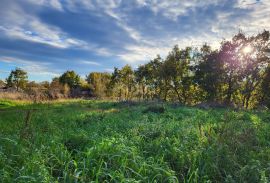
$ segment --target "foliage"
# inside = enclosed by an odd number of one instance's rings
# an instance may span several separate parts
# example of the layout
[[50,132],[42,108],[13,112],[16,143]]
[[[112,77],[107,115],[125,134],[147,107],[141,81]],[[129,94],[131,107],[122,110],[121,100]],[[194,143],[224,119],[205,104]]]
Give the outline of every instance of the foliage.
[[262,102],[268,106],[269,108],[270,106],[270,68],[269,66],[266,70],[265,74],[263,78],[262,85],[261,90],[262,88],[262,93],[261,102]]
[[0,80],[0,87],[4,87],[6,84],[4,81]]
[[80,76],[78,74],[77,75],[75,71],[66,71],[66,72],[62,74],[59,78],[59,82],[63,84],[67,84],[69,87],[73,89],[80,86]]
[[126,100],[132,99],[133,98],[133,94],[135,82],[135,77],[134,72],[131,67],[132,66],[126,65],[121,69],[115,68],[113,73],[111,77],[111,81],[109,82],[108,87],[111,91],[111,93],[116,93],[116,97],[117,97],[120,99],[124,98]]
[[222,77],[222,68],[221,64],[218,60],[218,52],[216,51],[211,51],[211,47],[207,45],[205,45],[201,48],[201,52],[199,56],[201,58],[200,59],[199,63],[194,67],[195,73],[194,82],[200,86],[205,92],[206,96],[205,95],[205,100],[210,101],[215,101],[219,100],[219,98],[218,94],[221,92],[220,89],[222,85],[221,81]]
[[[66,101],[45,103],[41,104],[21,103],[6,101],[0,102],[1,115],[0,120],[0,182],[108,182],[269,182],[270,178],[269,123],[270,116],[268,111],[235,111],[227,109],[215,109],[203,110],[196,108],[173,106],[168,104],[142,103],[135,103],[123,106],[117,103],[101,101],[68,100]],[[30,109],[34,109],[28,130],[22,130],[25,113]],[[156,111],[153,106],[163,106],[165,110],[160,113],[152,112],[143,112],[149,109]],[[22,132],[31,134],[22,136]]]
[[64,84],[64,86],[61,82],[60,84],[59,78],[53,78],[53,79],[49,86],[48,93],[50,98],[55,99],[67,97],[70,93],[70,86],[69,88],[68,84]]
[[16,87],[16,90],[19,91],[19,89],[25,89],[26,87],[27,81],[28,75],[27,77],[27,72],[21,69],[21,68],[17,68],[14,70],[12,70],[10,74],[6,80],[7,86],[10,87]]
[[112,76],[108,73],[91,72],[90,74],[86,76],[86,80],[90,87],[93,91],[94,96],[102,98],[107,96],[108,95],[108,91],[107,86],[109,85],[111,77]]
[[[131,69],[126,66],[121,69],[115,68],[110,86],[111,90],[116,89],[119,93],[118,98],[128,100],[133,99],[173,101],[177,101],[183,104],[194,105],[205,102],[223,104],[229,106],[235,106],[245,108],[254,108],[260,105],[264,105],[267,98],[267,87],[269,87],[268,77],[266,68],[269,68],[270,58],[267,54],[270,45],[269,32],[265,31],[254,36],[247,37],[244,33],[240,32],[234,36],[231,40],[223,41],[219,50],[213,50],[207,45],[203,45],[201,49],[186,47],[188,48],[181,49],[176,45],[164,60],[159,56],[150,62],[140,66],[133,73]],[[124,74],[125,70],[128,71],[128,75]]]

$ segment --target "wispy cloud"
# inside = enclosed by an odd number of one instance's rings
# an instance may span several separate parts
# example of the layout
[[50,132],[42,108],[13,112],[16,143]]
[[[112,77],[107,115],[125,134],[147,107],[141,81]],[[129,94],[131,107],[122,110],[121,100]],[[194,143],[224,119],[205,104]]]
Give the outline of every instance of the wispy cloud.
[[16,64],[19,68],[20,67],[28,72],[29,74],[42,75],[44,76],[45,75],[54,77],[59,75],[59,73],[51,71],[51,68],[48,66],[51,66],[51,64],[46,62],[41,62],[34,60],[27,60],[11,57],[6,57],[2,56],[1,58],[0,56],[0,62],[4,62],[12,65]]
[[51,7],[57,10],[62,11],[63,11],[63,8],[61,2],[58,0],[25,0],[28,1],[30,3],[38,5],[46,6]]
[[145,0],[137,0],[137,2],[139,5],[149,7],[157,16],[157,14],[161,14],[166,17],[172,20],[176,21],[179,16],[185,15],[187,14],[189,10],[194,10],[195,8],[206,7],[204,6],[214,5],[218,3],[222,3],[222,1],[218,0],[202,0],[204,1],[198,0],[155,0],[151,1]]
[[109,68],[105,68],[104,71],[107,72],[111,73],[115,70],[110,68]]
[[143,63],[152,59],[158,54],[164,55],[168,53],[170,49],[170,47],[154,47],[141,45],[135,46],[136,45],[131,45],[126,48],[127,50],[127,51],[123,53],[118,55],[120,58],[130,64],[135,66],[141,63]]
[[[11,39],[18,39],[45,44],[58,48],[82,47],[86,47],[87,43],[81,40],[76,39],[71,37],[66,33],[61,30],[57,27],[43,23],[33,12],[28,12],[22,8],[22,7],[15,3],[10,2],[7,6],[9,10],[3,11],[1,12],[2,20],[0,27],[0,32],[5,35]],[[55,7],[61,7],[60,1],[52,0],[48,3]],[[38,0],[36,1],[30,1],[35,3],[40,4],[47,2],[47,1]]]
[[0,70],[0,73],[9,73],[9,71],[4,70]]
[[101,64],[97,62],[93,61],[88,61],[85,60],[78,62],[82,64],[88,65],[101,66]]
[[[10,1],[7,5],[7,10],[0,12],[1,19],[0,28],[0,34],[12,40],[22,40],[41,44],[50,46],[59,49],[76,49],[93,52],[98,55],[106,57],[112,55],[111,51],[101,46],[97,43],[91,43],[71,36],[67,33],[57,26],[45,23],[36,15],[39,10],[33,11],[27,11],[18,4]],[[28,3],[38,6],[43,6],[52,8],[60,11],[64,11],[64,5],[58,0],[27,0]],[[81,1],[86,2],[87,1]]]
[[25,40],[33,42],[45,44],[58,48],[62,49],[74,47],[84,47],[88,44],[83,41],[69,37],[57,29],[58,28],[52,27],[46,26],[46,25],[34,20],[34,21],[29,24],[30,28],[26,29],[18,26],[14,26],[10,27],[0,26],[0,31],[1,31],[7,36],[12,39],[18,39]]

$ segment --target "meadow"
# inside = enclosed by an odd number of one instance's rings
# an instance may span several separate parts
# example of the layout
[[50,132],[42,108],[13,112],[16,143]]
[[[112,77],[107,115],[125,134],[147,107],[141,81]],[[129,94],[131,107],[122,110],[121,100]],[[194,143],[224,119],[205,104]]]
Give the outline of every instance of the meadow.
[[73,100],[34,104],[27,102],[18,102],[5,100],[0,102],[0,182],[134,182],[263,182],[270,182],[270,113],[266,110],[256,111],[225,109],[202,109],[166,103],[146,103],[98,101],[84,100]]

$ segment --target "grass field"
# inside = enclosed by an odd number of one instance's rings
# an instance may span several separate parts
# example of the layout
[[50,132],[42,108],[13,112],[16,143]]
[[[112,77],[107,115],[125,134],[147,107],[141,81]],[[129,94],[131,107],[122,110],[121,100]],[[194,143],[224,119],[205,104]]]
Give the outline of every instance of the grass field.
[[205,110],[166,104],[155,104],[151,103],[133,104],[98,101],[73,100],[41,104],[32,104],[25,102],[16,102],[4,101],[0,102],[0,182],[106,182],[253,182],[270,182],[270,113],[266,111],[235,111],[227,109],[213,109]]

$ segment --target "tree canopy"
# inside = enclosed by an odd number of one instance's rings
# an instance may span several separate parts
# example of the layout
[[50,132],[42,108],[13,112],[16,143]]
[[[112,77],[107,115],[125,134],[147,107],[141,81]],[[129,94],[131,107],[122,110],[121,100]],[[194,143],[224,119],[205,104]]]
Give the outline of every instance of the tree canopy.
[[27,77],[27,72],[21,69],[22,68],[17,68],[14,70],[12,70],[10,74],[6,80],[7,86],[10,87],[16,87],[17,92],[20,89],[25,89],[26,87],[28,76]]
[[62,74],[59,78],[59,82],[63,84],[67,84],[69,87],[73,89],[80,86],[80,82],[81,80],[79,75],[74,71],[66,71],[66,72]]

